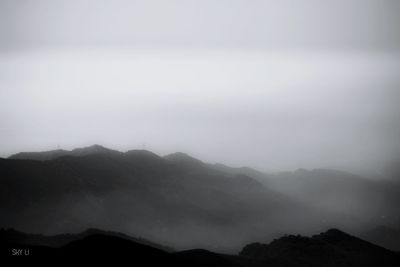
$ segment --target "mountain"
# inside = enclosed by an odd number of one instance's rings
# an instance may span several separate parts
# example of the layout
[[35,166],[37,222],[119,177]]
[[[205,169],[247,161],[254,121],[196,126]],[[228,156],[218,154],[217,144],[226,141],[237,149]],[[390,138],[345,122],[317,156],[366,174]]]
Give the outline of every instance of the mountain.
[[51,160],[66,156],[84,156],[96,154],[102,154],[107,155],[105,154],[113,155],[122,154],[121,152],[103,147],[103,146],[95,144],[91,146],[81,148],[77,148],[70,151],[60,149],[41,152],[21,152],[10,156],[9,159],[31,160],[35,160],[44,161]]
[[[181,152],[162,157],[146,150],[115,151],[98,145],[63,152],[62,156],[48,157],[53,153],[25,153],[35,157],[22,159],[12,155],[9,159],[0,159],[0,227],[11,227],[21,231],[51,235],[68,232],[80,232],[88,228],[98,228],[131,234],[181,249],[187,249],[200,247],[221,252],[232,252],[261,236],[268,240],[287,232],[307,234],[334,226],[354,233],[369,228],[382,218],[382,212],[390,221],[393,214],[398,215],[396,187],[375,187],[376,183],[342,172],[323,170],[303,170],[292,173],[264,174],[250,168],[233,168],[228,166],[208,164]],[[377,216],[374,220],[364,214]],[[386,205],[382,208],[382,195]]]
[[370,242],[386,248],[395,251],[400,251],[400,231],[389,227],[383,226],[378,226],[374,228],[361,234],[360,237]]
[[96,145],[88,146],[90,147],[78,148],[74,149],[67,154],[70,156],[84,156],[96,154],[111,155],[120,155],[123,153],[118,151],[106,148],[100,145],[94,144]]
[[49,160],[68,155],[70,151],[58,149],[59,150],[54,150],[43,152],[21,152],[10,156],[9,159],[19,159],[23,160],[24,159],[39,160],[43,161],[45,160]]
[[[96,145],[70,151],[66,155],[46,160],[17,159],[13,156],[8,159],[0,159],[0,226],[15,228],[22,231],[51,235],[67,232],[80,232],[87,228],[99,228],[142,236],[160,243],[167,243],[180,248],[202,247],[222,251],[232,251],[259,235],[267,236],[288,230],[310,231],[316,227],[324,227],[328,224],[336,225],[337,221],[328,221],[321,224],[320,217],[327,217],[325,213],[311,208],[270,189],[248,175],[226,173],[183,153],[176,153],[165,157],[161,157],[149,151],[141,150],[133,150],[123,153]],[[294,227],[293,221],[299,222]]]
[[177,152],[164,156],[164,157],[167,161],[173,164],[178,165],[187,170],[194,171],[198,170],[199,169],[203,169],[207,168],[206,164],[203,162],[193,157],[192,157],[185,153],[181,152]]
[[241,256],[265,261],[266,266],[284,266],[288,267],[293,266],[299,267],[304,266],[310,267],[315,266],[321,267],[328,266],[398,266],[400,262],[399,256],[393,252],[365,241],[336,229],[331,229],[327,231],[311,237],[306,237],[298,235],[288,235],[275,240],[268,244],[253,243],[244,247],[240,254]]

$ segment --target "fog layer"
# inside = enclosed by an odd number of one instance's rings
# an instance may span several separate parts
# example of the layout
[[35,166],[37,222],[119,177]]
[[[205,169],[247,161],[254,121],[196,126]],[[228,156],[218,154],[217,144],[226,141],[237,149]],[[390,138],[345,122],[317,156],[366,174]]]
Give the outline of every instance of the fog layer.
[[38,151],[58,147],[66,149],[97,143],[123,150],[145,147],[160,154],[184,151],[211,162],[222,162],[233,165],[249,165],[264,170],[277,170],[326,167],[356,170],[377,168],[381,163],[398,155],[400,127],[397,104],[400,72],[398,17],[399,5],[397,1],[295,1],[222,1],[158,1],[2,1],[0,5],[0,157],[21,151]]

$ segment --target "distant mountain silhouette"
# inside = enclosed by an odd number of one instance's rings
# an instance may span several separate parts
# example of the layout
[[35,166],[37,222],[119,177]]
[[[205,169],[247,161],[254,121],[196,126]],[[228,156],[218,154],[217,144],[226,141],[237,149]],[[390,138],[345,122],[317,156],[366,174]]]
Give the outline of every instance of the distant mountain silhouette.
[[51,160],[60,157],[68,155],[70,151],[58,149],[59,150],[54,150],[43,152],[21,152],[10,156],[9,158],[12,159],[23,159],[40,160],[44,161],[45,160]]
[[310,233],[318,229],[326,229],[332,225],[353,232],[369,228],[380,220],[382,213],[389,219],[398,213],[397,202],[397,187],[385,185],[343,172],[328,170],[303,170],[273,175],[263,173],[247,167],[235,168],[219,164],[209,164],[180,152],[161,157],[147,150],[131,150],[124,153],[97,145],[67,151],[29,152],[16,154],[7,159],[0,159],[0,227],[11,227],[22,231],[42,233],[49,235],[68,232],[80,232],[87,228],[101,228],[142,236],[160,243],[172,244],[178,248],[200,247],[222,251],[237,250],[244,244],[261,236],[271,239],[279,233],[291,232]]
[[43,161],[56,159],[65,156],[86,156],[96,154],[113,155],[122,154],[122,152],[117,151],[106,148],[100,145],[95,144],[95,145],[90,146],[82,148],[77,148],[70,151],[61,149],[41,152],[21,152],[10,156],[9,159],[23,159],[38,160]]
[[373,230],[366,231],[360,235],[360,237],[370,242],[386,248],[389,249],[400,252],[400,230],[398,230],[384,226],[378,226],[372,229]]
[[241,256],[263,260],[268,264],[265,266],[295,266],[297,267],[306,266],[310,267],[315,266],[364,266],[397,266],[400,262],[399,256],[393,252],[367,242],[336,229],[332,229],[323,233],[309,237],[290,235],[277,239],[268,244],[253,243],[246,246],[240,253]]
[[[96,145],[90,147],[72,150],[65,155],[48,160],[20,159],[0,159],[0,226],[15,228],[19,230],[49,234],[68,232],[78,232],[85,228],[92,227],[110,229],[137,234],[160,242],[169,241],[178,247],[187,247],[195,244],[211,248],[236,249],[251,237],[263,233],[267,235],[279,228],[282,232],[291,222],[285,218],[295,218],[311,229],[318,222],[313,219],[318,217],[320,213],[264,186],[250,176],[226,173],[183,153],[177,153],[163,157],[145,150],[133,150],[123,153]],[[236,232],[242,232],[246,228],[246,235],[235,235]],[[35,158],[45,158],[35,153]],[[269,222],[269,228],[265,227],[265,222]]]
[[185,153],[179,152],[178,152],[164,156],[164,159],[174,164],[180,165],[182,167],[187,169],[191,169],[196,168],[194,169],[201,168],[205,168],[206,164],[203,162],[193,157],[192,157]]
[[78,148],[74,149],[68,154],[71,156],[84,156],[96,154],[111,155],[120,155],[123,153],[118,151],[106,148],[100,145],[94,144],[96,145],[88,146],[90,147]]

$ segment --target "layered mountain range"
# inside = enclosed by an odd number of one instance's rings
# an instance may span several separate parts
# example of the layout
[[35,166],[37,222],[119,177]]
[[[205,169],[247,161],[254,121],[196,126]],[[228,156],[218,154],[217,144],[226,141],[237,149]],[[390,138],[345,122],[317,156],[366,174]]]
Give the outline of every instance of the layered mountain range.
[[80,232],[88,228],[100,228],[142,237],[177,249],[204,248],[225,252],[237,251],[245,244],[256,241],[267,241],[286,233],[311,234],[335,227],[354,233],[363,232],[381,224],[395,227],[399,221],[397,205],[399,198],[399,187],[383,181],[373,181],[343,172],[328,170],[300,170],[295,172],[268,174],[248,168],[234,168],[219,164],[208,164],[183,153],[176,153],[162,157],[146,150],[133,150],[121,152],[95,145],[70,151],[58,150],[43,152],[25,152],[16,154],[6,159],[0,159],[0,226],[16,228],[21,231],[54,235],[59,233]]

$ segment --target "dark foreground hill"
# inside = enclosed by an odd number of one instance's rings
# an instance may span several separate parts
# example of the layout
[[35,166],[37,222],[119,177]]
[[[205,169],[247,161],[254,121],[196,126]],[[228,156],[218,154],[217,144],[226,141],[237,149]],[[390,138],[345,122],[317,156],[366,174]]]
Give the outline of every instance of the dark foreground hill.
[[307,266],[307,267],[332,266],[399,266],[400,262],[399,255],[393,252],[335,229],[331,229],[323,233],[310,237],[306,237],[298,235],[289,235],[275,240],[268,244],[253,243],[246,246],[240,253],[241,256],[262,260],[266,262],[268,266],[275,266],[298,267]]
[[100,263],[105,260],[124,261],[128,261],[136,266],[188,266],[183,262],[172,254],[156,248],[119,237],[100,234],[93,234],[85,237],[81,239],[72,241],[69,243],[60,247],[51,247],[35,245],[28,245],[12,243],[6,243],[2,242],[0,246],[1,251],[0,255],[2,259],[6,257],[17,260],[38,260],[46,262],[83,262],[87,261],[93,263]]
[[92,228],[79,233],[75,233],[59,234],[50,236],[41,234],[29,234],[15,230],[15,229],[10,228],[8,229],[0,229],[0,239],[3,243],[12,244],[17,244],[27,246],[42,246],[47,247],[58,248],[66,245],[74,241],[80,240],[93,235],[102,235],[106,236],[115,237],[128,240],[137,243],[150,246],[164,251],[168,251],[172,252],[173,248],[161,245],[142,238],[132,237],[123,233],[108,231]]
[[47,262],[87,262],[99,264],[104,262],[104,260],[111,260],[115,262],[123,262],[136,266],[164,266],[225,267],[237,267],[241,266],[225,256],[205,250],[196,250],[184,251],[176,253],[165,247],[143,239],[131,237],[124,234],[91,229],[78,234],[67,234],[52,236],[48,236],[33,234],[27,234],[10,229],[4,230],[0,230],[0,259],[11,258],[9,259],[31,261],[38,260],[42,263]]
[[[41,263],[48,262],[89,262],[93,264],[100,264],[106,260],[110,260],[136,266],[183,266],[206,267],[262,267],[269,266],[274,267],[289,266],[339,266],[343,267],[352,266],[399,266],[400,260],[397,254],[390,251],[349,235],[338,230],[330,230],[310,238],[298,236],[285,236],[272,242],[268,245],[256,243],[247,245],[239,255],[228,255],[215,253],[204,249],[196,249],[177,252],[166,251],[147,244],[155,244],[148,241],[144,243],[139,239],[119,234],[92,229],[83,233],[51,237],[41,236],[40,241],[37,236],[9,230],[2,230],[0,237],[0,258],[4,259],[6,257],[16,260],[32,261],[38,259]],[[55,247],[44,245],[57,240],[60,245],[66,241],[65,236],[72,240],[65,244]],[[35,244],[26,244],[35,239]],[[25,236],[25,243],[20,237]]]

